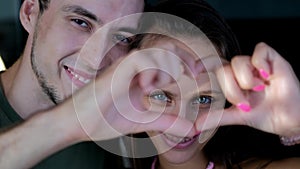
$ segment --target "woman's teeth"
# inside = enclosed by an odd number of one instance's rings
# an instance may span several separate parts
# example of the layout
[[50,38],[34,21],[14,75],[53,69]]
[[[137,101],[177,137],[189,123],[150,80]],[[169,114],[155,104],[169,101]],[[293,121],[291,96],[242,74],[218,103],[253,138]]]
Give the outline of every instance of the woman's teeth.
[[194,138],[184,137],[179,137],[168,134],[164,134],[168,140],[169,140],[175,143],[180,143],[178,144],[182,143],[185,143],[190,141]]

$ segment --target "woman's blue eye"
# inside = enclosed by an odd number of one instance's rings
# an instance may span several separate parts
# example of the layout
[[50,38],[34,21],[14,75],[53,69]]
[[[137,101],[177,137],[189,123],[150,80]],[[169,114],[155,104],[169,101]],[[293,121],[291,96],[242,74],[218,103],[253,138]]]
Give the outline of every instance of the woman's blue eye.
[[162,92],[160,93],[154,93],[150,95],[150,99],[151,98],[158,101],[166,102],[170,103],[171,101],[171,99]]
[[197,98],[193,101],[193,104],[211,104],[213,100],[214,99],[210,96],[201,96]]

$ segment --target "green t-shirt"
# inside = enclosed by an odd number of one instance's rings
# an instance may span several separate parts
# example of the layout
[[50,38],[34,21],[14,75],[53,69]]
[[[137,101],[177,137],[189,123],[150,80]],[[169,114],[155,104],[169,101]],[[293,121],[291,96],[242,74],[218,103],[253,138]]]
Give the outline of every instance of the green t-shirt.
[[[58,152],[47,158],[34,167],[34,169],[100,169],[104,168],[104,159],[105,151],[94,142],[83,142],[85,143],[80,143],[69,147],[63,150]],[[8,102],[3,91],[2,83],[0,77],[0,128],[2,129],[23,121],[23,119],[16,113]]]

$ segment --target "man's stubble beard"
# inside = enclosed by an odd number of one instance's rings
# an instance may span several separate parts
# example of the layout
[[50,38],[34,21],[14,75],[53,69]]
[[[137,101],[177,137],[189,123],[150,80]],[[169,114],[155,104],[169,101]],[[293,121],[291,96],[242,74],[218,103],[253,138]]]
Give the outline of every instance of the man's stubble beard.
[[32,69],[43,92],[52,102],[56,105],[61,102],[62,102],[62,98],[60,96],[58,91],[56,87],[52,85],[48,82],[46,77],[42,71],[39,68],[38,64],[36,60],[35,50],[37,37],[38,35],[38,30],[37,30],[39,26],[39,18],[38,21],[36,25],[33,39],[30,56]]

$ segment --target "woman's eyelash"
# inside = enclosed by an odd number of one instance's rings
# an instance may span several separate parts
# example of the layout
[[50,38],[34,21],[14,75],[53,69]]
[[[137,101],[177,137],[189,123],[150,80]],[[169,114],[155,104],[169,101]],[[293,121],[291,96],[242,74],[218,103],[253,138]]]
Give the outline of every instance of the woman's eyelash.
[[163,92],[155,92],[151,94],[150,93],[149,97],[155,100],[162,101],[170,103],[172,102],[172,100],[170,96],[167,96],[169,95]]
[[210,104],[214,101],[213,97],[209,96],[200,96],[196,98],[195,98],[193,102],[191,103],[194,104]]
[[124,45],[128,45],[132,43],[133,39],[133,37],[128,37],[124,35],[119,34],[115,34],[113,37],[114,41],[119,44]]

